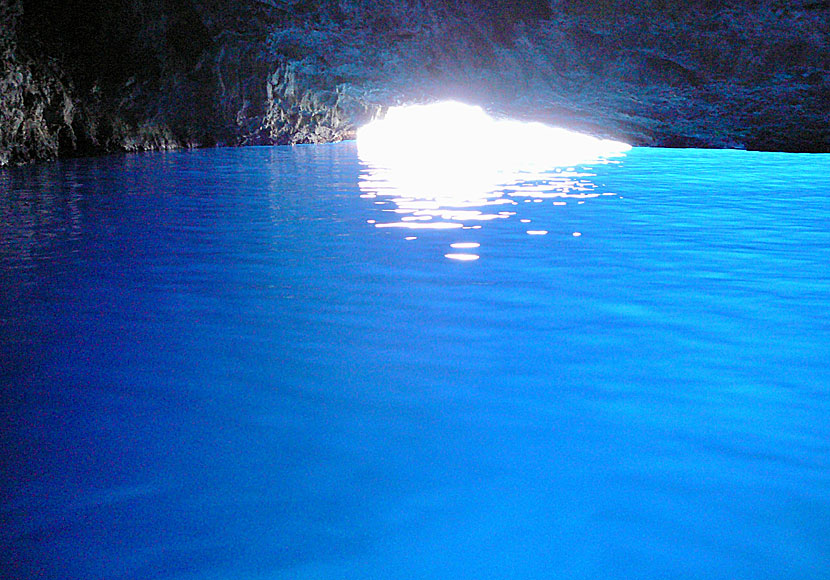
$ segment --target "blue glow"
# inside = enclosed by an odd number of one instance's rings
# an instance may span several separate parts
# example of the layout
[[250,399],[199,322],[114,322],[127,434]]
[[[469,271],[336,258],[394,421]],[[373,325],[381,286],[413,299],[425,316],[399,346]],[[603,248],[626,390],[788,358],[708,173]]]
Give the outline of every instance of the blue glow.
[[[824,578],[830,567],[830,195],[827,184],[828,157],[719,151],[633,149],[617,162],[537,172],[485,198],[509,204],[449,207],[388,196],[358,154],[354,142],[329,146],[227,149],[86,159],[0,171],[0,340],[3,477],[0,541],[4,579],[239,580],[506,578],[736,580]],[[373,226],[419,216],[461,225],[447,230]],[[454,211],[512,214],[490,220],[443,218]],[[446,254],[477,254],[478,260],[447,259]]]

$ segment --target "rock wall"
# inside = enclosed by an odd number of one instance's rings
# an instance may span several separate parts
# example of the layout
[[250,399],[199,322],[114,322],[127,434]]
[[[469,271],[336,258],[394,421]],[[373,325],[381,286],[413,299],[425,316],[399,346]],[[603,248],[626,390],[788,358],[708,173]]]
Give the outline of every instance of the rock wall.
[[393,3],[380,0],[237,0],[67,0],[51,3],[28,0],[0,0],[0,165],[106,152],[222,145],[323,142],[352,138],[356,127],[395,104],[453,98],[483,105],[494,113],[544,121],[645,145],[723,147],[795,151],[830,151],[830,1],[742,0],[730,3],[701,0],[673,3],[663,0],[402,0]]
[[71,122],[72,104],[66,84],[54,62],[49,59],[32,60],[19,54],[16,39],[18,24],[23,10],[18,1],[13,0],[0,4],[0,59],[2,63],[0,70],[0,165],[54,157],[59,153],[60,130],[53,129]]

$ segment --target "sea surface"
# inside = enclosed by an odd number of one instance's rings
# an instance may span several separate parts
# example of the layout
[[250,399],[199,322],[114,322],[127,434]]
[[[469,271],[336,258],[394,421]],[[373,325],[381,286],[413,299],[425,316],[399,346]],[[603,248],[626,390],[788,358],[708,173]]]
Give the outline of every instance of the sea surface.
[[823,580],[830,574],[830,156],[637,148],[610,162],[506,175],[459,190],[422,180],[412,186],[361,162],[354,142],[334,145],[206,150],[82,159],[0,171],[0,469],[0,577],[17,580],[603,579]]

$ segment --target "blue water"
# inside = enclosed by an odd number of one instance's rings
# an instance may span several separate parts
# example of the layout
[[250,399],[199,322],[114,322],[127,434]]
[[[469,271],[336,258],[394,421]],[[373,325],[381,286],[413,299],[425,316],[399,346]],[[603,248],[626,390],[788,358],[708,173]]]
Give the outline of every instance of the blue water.
[[[453,200],[413,200],[358,161],[354,144],[163,153],[68,161],[0,172],[0,361],[2,365],[2,478],[0,552],[2,578],[249,580],[294,579],[824,579],[830,572],[830,157],[724,151],[635,149],[617,162],[521,176],[458,210]],[[454,230],[400,227],[439,222]],[[457,252],[479,257],[471,262],[444,257]],[[452,249],[457,242],[478,243],[476,248]]]

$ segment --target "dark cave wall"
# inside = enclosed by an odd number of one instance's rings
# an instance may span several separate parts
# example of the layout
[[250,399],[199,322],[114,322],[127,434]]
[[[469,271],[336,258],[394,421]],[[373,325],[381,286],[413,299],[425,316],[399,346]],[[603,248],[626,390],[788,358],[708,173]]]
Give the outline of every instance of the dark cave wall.
[[483,105],[494,113],[536,119],[647,145],[725,147],[796,151],[830,151],[830,24],[830,1],[743,0],[727,4],[706,0],[673,3],[665,0],[447,0],[352,0],[71,0],[49,3],[26,0],[2,0],[0,7],[0,165],[94,153],[222,145],[324,142],[353,137],[355,127],[395,104],[451,97]]
[[48,58],[32,59],[21,54],[17,42],[23,7],[15,0],[0,2],[0,82],[0,165],[37,159],[53,158],[58,154],[60,139],[64,137],[66,124],[66,109],[71,107],[71,98],[66,84],[67,80],[53,60]]

